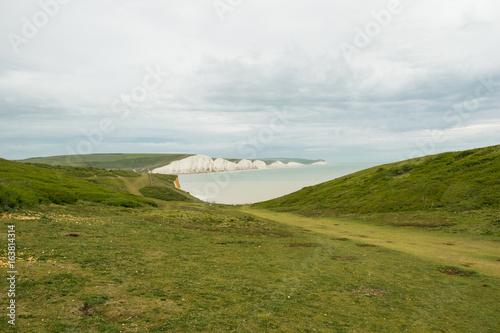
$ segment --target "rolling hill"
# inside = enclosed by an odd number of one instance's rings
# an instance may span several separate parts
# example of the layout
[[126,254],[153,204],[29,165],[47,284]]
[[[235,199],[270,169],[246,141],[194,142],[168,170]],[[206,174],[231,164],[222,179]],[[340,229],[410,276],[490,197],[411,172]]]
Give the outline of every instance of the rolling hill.
[[39,157],[31,158],[19,161],[25,163],[38,163],[52,165],[91,167],[107,169],[135,170],[139,172],[145,171],[166,165],[174,161],[182,159],[193,155],[191,154],[123,154],[118,153],[114,154],[93,154],[71,155],[66,155],[47,157]]
[[294,193],[272,200],[255,204],[255,207],[265,208],[278,211],[296,212],[305,215],[318,216],[399,212],[444,210],[453,212],[489,208],[497,210],[500,208],[500,145],[458,152],[451,152],[417,158],[400,162],[378,166],[314,186],[304,188]]
[[175,188],[173,183],[175,176],[141,174],[130,171],[118,170],[107,170],[90,167],[52,166],[45,164],[28,164],[0,159],[0,211],[21,208],[31,208],[43,204],[73,204],[80,201],[100,203],[112,206],[135,207],[146,205],[157,206],[157,202],[145,197],[168,201],[198,201],[186,193]]

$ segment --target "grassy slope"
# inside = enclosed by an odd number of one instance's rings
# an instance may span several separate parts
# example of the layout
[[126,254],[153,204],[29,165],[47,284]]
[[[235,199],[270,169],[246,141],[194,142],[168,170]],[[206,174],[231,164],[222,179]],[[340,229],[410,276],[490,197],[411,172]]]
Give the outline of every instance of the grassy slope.
[[186,200],[193,200],[193,198],[174,188],[172,183],[174,176],[153,175],[151,181],[148,174],[138,174],[130,171],[116,170],[109,171],[90,167],[77,167],[51,166],[43,164],[27,164],[0,159],[0,211],[19,208],[31,208],[43,204],[74,204],[79,200],[103,203],[109,205],[135,207],[147,204],[156,206],[157,202],[143,198],[140,192],[140,188],[147,188],[152,183],[165,188],[166,195],[170,193],[178,198],[182,197]]
[[21,161],[27,163],[40,163],[52,165],[76,166],[85,167],[89,166],[91,167],[109,169],[116,169],[144,171],[166,165],[173,161],[185,158],[191,156],[190,154],[89,154],[85,155],[67,155],[48,157],[31,158]]
[[365,214],[399,212],[433,212],[437,211],[460,212],[482,209],[497,211],[500,207],[500,145],[466,151],[444,153],[371,168],[324,183],[303,189],[280,198],[256,204],[256,207],[266,208],[281,211],[297,212],[306,215],[319,215],[324,216],[344,214]]
[[[0,260],[6,262],[6,225],[15,224],[18,247],[16,299],[18,331],[29,332],[352,332],[496,332],[500,326],[499,310],[500,278],[479,273],[468,276],[442,274],[439,264],[383,247],[360,247],[362,242],[350,240],[340,242],[333,237],[275,223],[227,208],[197,204],[166,203],[159,209],[111,207],[93,203],[43,207],[35,211],[0,216]],[[8,331],[7,319],[0,320],[0,331]],[[1,303],[6,304],[8,295],[1,293]],[[7,291],[7,281],[3,278],[0,287]]]

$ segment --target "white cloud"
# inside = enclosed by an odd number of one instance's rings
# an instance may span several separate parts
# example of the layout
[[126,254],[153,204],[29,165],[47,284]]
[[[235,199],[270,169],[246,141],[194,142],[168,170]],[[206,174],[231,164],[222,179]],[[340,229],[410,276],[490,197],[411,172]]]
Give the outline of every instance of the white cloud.
[[[359,160],[360,153],[367,159],[396,158],[416,149],[415,138],[425,137],[426,131],[446,131],[454,140],[435,146],[437,150],[495,143],[494,128],[486,127],[499,120],[500,85],[495,87],[495,92],[481,97],[476,108],[458,121],[445,121],[444,115],[450,110],[460,117],[456,110],[466,102],[475,100],[474,93],[481,78],[492,77],[495,83],[499,81],[500,4],[492,0],[471,1],[401,1],[401,12],[391,16],[391,20],[349,64],[339,50],[341,43],[353,44],[357,29],[363,30],[374,18],[372,13],[387,10],[389,1],[358,0],[349,2],[315,1],[244,1],[221,20],[210,1],[167,2],[157,0],[145,2],[134,0],[101,2],[90,0],[65,4],[29,42],[19,45],[19,53],[15,53],[6,36],[10,33],[22,34],[23,18],[30,20],[41,8],[38,1],[5,1],[0,4],[0,73],[0,136],[5,143],[0,150],[0,156],[9,158],[28,157],[36,151],[38,155],[65,154],[67,144],[75,145],[84,138],[82,131],[96,129],[101,118],[111,118],[116,126],[95,151],[180,151],[231,156],[238,144],[267,126],[273,111],[288,107],[297,118],[259,152],[264,155],[281,155],[285,153],[330,159]],[[141,84],[148,66],[161,66],[165,80],[122,119],[110,109],[113,101]],[[54,128],[64,129],[54,136]],[[481,135],[480,127],[490,136]]]

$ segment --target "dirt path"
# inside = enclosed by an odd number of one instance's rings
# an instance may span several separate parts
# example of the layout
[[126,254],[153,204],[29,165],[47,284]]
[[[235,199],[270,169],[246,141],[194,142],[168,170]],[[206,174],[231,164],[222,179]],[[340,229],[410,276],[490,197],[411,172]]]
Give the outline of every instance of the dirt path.
[[372,225],[353,221],[339,220],[332,218],[312,218],[286,213],[279,213],[266,210],[256,209],[246,206],[241,208],[245,212],[264,218],[299,227],[315,232],[331,235],[340,238],[346,238],[404,252],[433,261],[439,264],[466,267],[484,274],[500,277],[500,241],[478,236],[449,234],[437,231],[421,230],[413,228]]
[[124,177],[120,177],[124,182],[125,185],[130,193],[140,196],[143,196],[139,191],[140,188],[147,186],[149,186],[150,182],[148,174],[142,173],[144,174],[140,174],[140,177],[128,178]]

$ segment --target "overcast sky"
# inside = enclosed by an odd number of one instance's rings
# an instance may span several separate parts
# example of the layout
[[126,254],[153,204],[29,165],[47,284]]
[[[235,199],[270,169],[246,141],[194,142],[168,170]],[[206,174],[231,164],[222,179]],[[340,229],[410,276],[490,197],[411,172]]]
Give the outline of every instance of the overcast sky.
[[390,162],[421,155],[500,144],[500,2],[492,0],[393,1],[363,0],[351,1],[315,0],[302,1],[224,0],[161,1],[157,0],[84,1],[52,0],[30,1],[4,0],[0,4],[0,156],[10,159],[78,153],[134,152],[157,153],[199,153],[217,157],[290,157],[321,158],[331,162]]

